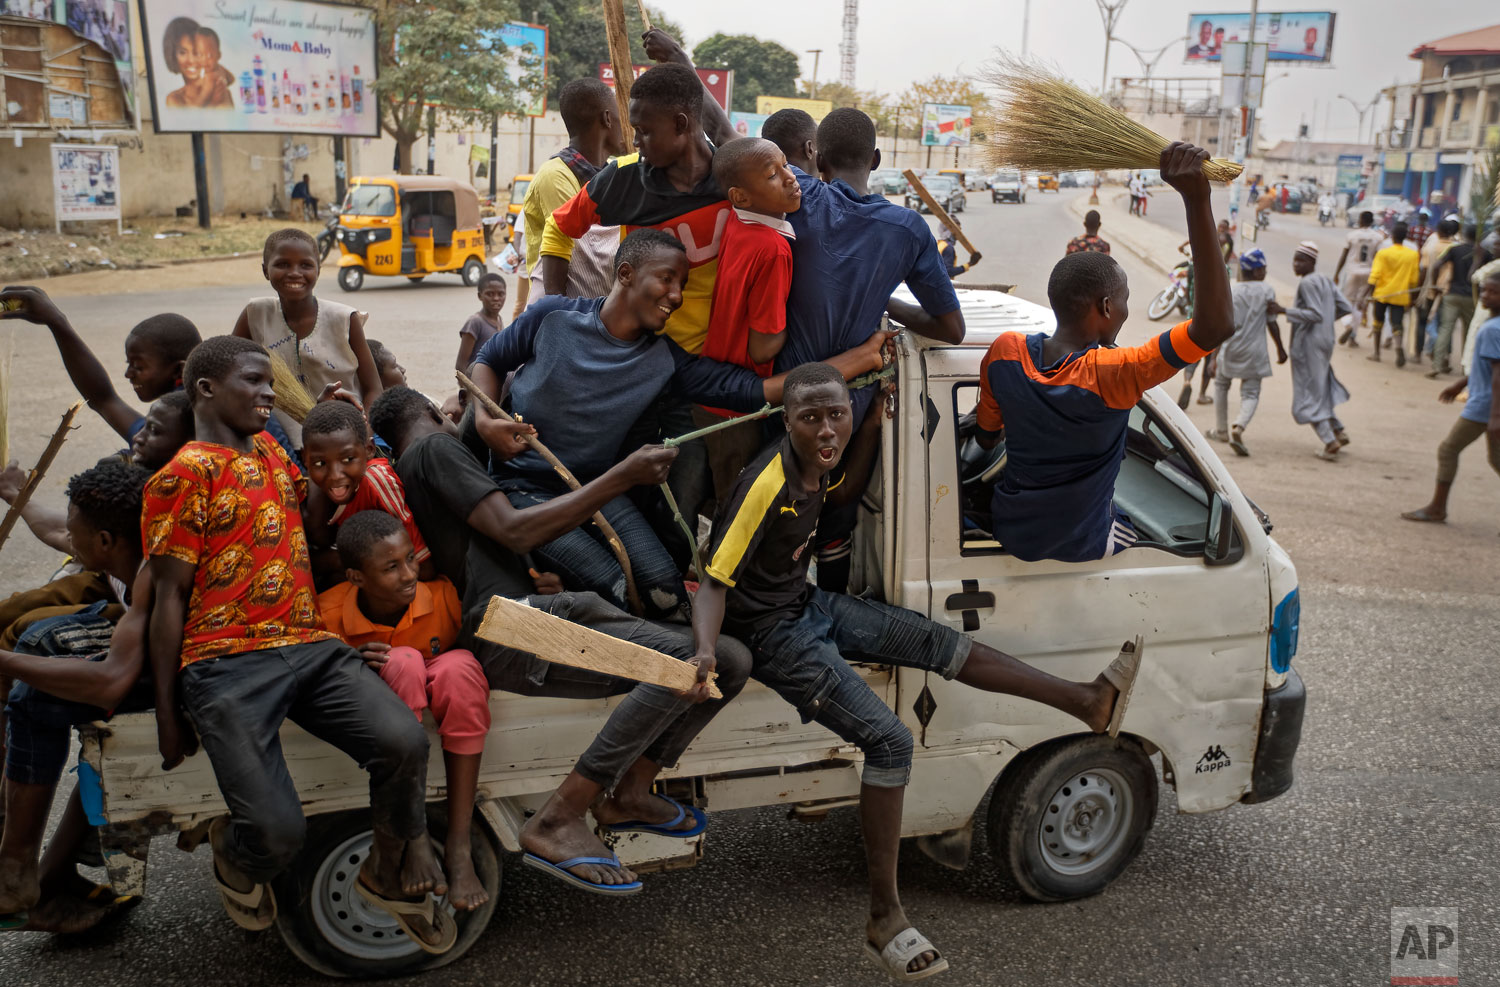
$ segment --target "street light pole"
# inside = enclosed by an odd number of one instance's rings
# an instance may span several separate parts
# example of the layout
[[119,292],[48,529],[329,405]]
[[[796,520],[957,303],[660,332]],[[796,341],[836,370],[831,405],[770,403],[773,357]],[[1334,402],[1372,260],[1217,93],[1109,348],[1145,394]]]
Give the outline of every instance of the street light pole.
[[1105,39],[1103,65],[1100,92],[1101,98],[1107,93],[1108,67],[1111,43],[1114,39],[1114,28],[1122,11],[1128,0],[1117,0],[1113,3],[1102,0],[1095,0],[1105,27]]
[[1366,104],[1362,106],[1352,98],[1343,94],[1339,94],[1339,98],[1348,102],[1357,110],[1359,120],[1356,143],[1365,143],[1365,116],[1374,106],[1377,100],[1373,99]]
[[811,92],[811,98],[817,98],[817,83],[819,62],[822,49],[811,49],[805,51],[814,55],[814,69],[812,77]]

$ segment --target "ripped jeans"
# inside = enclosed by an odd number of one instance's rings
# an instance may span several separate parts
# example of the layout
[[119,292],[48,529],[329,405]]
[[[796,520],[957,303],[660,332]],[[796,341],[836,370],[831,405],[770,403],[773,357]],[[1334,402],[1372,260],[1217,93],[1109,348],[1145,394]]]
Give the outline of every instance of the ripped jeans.
[[887,703],[870,689],[849,662],[858,661],[898,665],[938,673],[946,679],[953,679],[966,663],[972,644],[966,635],[909,610],[811,587],[807,603],[799,616],[777,622],[745,636],[753,657],[751,676],[771,688],[796,708],[804,722],[815,721],[864,753],[863,783],[877,787],[903,787],[908,783],[914,751],[913,735]]
[[[659,620],[686,617],[688,599],[681,572],[643,515],[626,496],[617,496],[600,510],[619,536],[629,558],[635,583],[644,604],[646,618]],[[534,549],[532,554],[541,569],[559,574],[568,590],[594,592],[621,610],[629,611],[623,571],[600,530],[590,521]],[[523,478],[506,478],[499,483],[516,509],[534,507],[566,492],[548,485]]]

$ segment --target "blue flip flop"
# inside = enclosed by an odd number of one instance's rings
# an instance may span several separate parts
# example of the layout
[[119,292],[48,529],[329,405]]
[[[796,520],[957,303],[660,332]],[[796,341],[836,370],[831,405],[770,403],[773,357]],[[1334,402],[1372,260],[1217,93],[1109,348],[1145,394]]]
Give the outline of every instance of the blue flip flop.
[[640,892],[644,886],[640,880],[618,885],[603,885],[588,881],[571,872],[568,868],[582,864],[597,864],[618,867],[622,866],[618,857],[613,855],[609,857],[585,856],[576,857],[555,863],[530,853],[524,853],[522,860],[525,865],[549,874],[584,891],[607,896],[627,896]]
[[[677,813],[673,819],[665,823],[655,824],[637,820],[610,825],[606,827],[610,832],[622,833],[627,832],[641,832],[673,838],[688,839],[699,835],[706,830],[708,823],[706,813],[694,806],[685,806],[670,797],[658,794],[657,797],[676,807]],[[673,828],[681,823],[690,813],[695,823],[690,829],[678,830]]]
[[0,914],[0,932],[7,931],[13,931],[22,929],[29,923],[29,913],[25,911]]

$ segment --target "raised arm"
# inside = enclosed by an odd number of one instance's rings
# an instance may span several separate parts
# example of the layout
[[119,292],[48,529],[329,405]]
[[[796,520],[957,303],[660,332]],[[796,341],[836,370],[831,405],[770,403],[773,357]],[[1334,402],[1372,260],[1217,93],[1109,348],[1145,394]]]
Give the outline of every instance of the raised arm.
[[[642,37],[643,45],[647,56],[657,63],[675,63],[697,71],[690,57],[674,38],[659,29],[654,28],[645,32]],[[704,98],[700,114],[700,124],[709,140],[718,147],[737,136],[726,112],[717,102],[705,83]]]
[[0,293],[0,301],[19,302],[20,307],[12,311],[0,311],[0,319],[17,319],[45,326],[51,331],[70,380],[91,409],[97,413],[122,437],[130,439],[132,428],[143,416],[118,395],[107,371],[60,310],[41,289],[29,286],[7,287]]
[[[21,517],[31,531],[42,543],[63,553],[72,553],[72,547],[66,528],[66,513],[32,498],[22,509]],[[13,502],[26,481],[28,473],[20,468],[17,461],[12,460],[0,475],[0,499],[9,504]]]
[[1184,202],[1193,263],[1194,285],[1194,307],[1188,334],[1193,343],[1205,350],[1214,350],[1234,334],[1233,308],[1229,281],[1219,248],[1217,230],[1212,211],[1210,186],[1201,169],[1202,163],[1208,160],[1208,151],[1184,142],[1173,142],[1161,154],[1159,163],[1163,180],[1179,192]]

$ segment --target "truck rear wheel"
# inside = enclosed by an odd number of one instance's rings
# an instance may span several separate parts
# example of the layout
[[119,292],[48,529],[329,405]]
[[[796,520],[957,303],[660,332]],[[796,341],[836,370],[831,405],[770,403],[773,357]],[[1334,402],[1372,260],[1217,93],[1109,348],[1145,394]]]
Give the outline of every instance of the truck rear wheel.
[[[489,901],[476,911],[456,913],[460,936],[452,949],[441,955],[431,955],[416,946],[387,913],[366,903],[353,887],[357,874],[370,852],[372,836],[367,810],[310,819],[307,842],[298,858],[273,884],[278,904],[277,927],[291,952],[312,969],[328,976],[370,979],[393,977],[439,968],[461,957],[483,933],[497,905],[501,882],[499,851],[482,819],[475,815],[472,837],[472,860],[477,873],[489,894]],[[439,849],[446,834],[446,813],[440,805],[428,807],[428,829]]]
[[992,854],[1026,895],[1043,903],[1083,898],[1101,892],[1139,853],[1155,817],[1158,789],[1154,765],[1134,740],[1091,735],[1065,741],[1028,754],[1002,778],[991,801],[987,826]]

